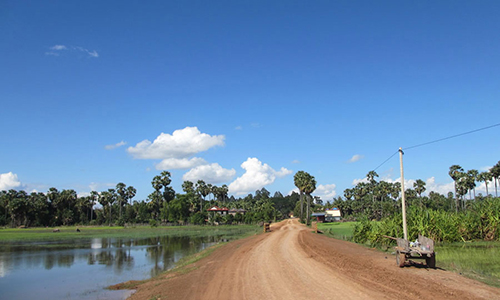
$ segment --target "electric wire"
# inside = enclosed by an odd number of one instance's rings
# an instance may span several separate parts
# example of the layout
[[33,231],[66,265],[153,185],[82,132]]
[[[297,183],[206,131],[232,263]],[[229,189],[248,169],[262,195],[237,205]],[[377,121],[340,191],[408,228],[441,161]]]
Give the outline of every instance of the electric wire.
[[458,134],[435,140],[428,142],[408,147],[402,148],[405,150],[407,150],[419,147],[430,144],[446,140],[457,137],[469,134],[480,131],[484,130],[498,126],[500,126],[500,123],[492,125],[489,126],[474,130]]
[[[419,147],[446,140],[465,135],[469,134],[488,129],[495,127],[500,126],[500,122],[492,125],[473,130],[454,135],[423,143],[407,147],[401,148],[405,150],[413,149]],[[374,169],[373,171],[375,171],[383,165],[399,152],[399,150],[398,150]]]

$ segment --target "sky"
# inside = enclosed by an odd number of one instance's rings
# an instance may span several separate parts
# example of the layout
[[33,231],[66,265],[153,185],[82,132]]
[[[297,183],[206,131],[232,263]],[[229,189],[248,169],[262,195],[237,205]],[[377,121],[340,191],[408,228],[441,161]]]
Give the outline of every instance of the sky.
[[[500,161],[500,126],[419,147],[413,146],[500,123],[500,22],[498,1],[90,1],[0,1],[0,190],[14,189],[45,192],[51,187],[76,190],[79,195],[87,195],[91,190],[104,191],[122,182],[137,189],[136,200],[143,200],[153,191],[151,179],[165,169],[172,173],[172,187],[180,194],[183,180],[201,180],[217,185],[228,184],[230,195],[243,196],[262,188],[287,194],[294,190],[293,175],[300,170],[310,173],[317,181],[316,195],[327,201],[341,195],[375,169],[380,179],[392,182],[400,179],[398,148],[403,147],[406,186],[419,178],[427,182],[427,189],[445,194],[454,188],[448,173],[450,165],[458,164],[465,169],[486,170]],[[484,184],[476,189],[484,193]]]

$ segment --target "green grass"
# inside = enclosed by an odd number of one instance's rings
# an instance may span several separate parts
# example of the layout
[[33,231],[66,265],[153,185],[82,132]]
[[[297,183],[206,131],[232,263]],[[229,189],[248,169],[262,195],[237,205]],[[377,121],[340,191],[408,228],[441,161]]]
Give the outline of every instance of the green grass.
[[[0,244],[4,243],[23,242],[38,241],[36,242],[97,238],[144,238],[169,235],[174,236],[183,236],[200,237],[217,235],[223,238],[231,238],[235,236],[245,236],[257,233],[262,230],[256,225],[235,225],[213,226],[196,226],[176,226],[156,227],[152,228],[147,226],[133,227],[109,227],[105,226],[93,227],[77,226],[79,227],[58,227],[61,232],[52,232],[53,228],[6,229],[0,229]],[[81,232],[76,232],[76,228],[80,228]]]
[[318,230],[322,230],[324,234],[330,237],[351,241],[352,239],[354,226],[357,222],[334,222],[330,223],[318,223]]
[[436,246],[436,261],[437,267],[456,272],[473,279],[478,280],[492,286],[500,287],[500,242],[471,242],[467,243],[454,243],[439,245]]

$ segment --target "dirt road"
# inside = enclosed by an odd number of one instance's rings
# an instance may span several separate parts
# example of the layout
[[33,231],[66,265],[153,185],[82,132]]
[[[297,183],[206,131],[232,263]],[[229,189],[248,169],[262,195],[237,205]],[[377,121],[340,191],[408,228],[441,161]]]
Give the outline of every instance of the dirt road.
[[394,256],[371,250],[355,244],[325,237],[319,234],[315,234],[295,220],[287,220],[271,226],[271,232],[232,242],[218,249],[211,255],[199,261],[192,266],[193,271],[184,274],[176,273],[147,282],[137,287],[137,292],[129,299],[221,299],[399,299],[500,299],[500,289],[491,287],[444,270],[413,267],[397,268]]

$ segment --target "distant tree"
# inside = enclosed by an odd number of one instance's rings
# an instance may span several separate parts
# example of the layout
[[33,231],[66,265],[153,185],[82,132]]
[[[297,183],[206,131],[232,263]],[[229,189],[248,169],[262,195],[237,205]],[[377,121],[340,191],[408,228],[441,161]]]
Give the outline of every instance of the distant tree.
[[492,180],[492,174],[488,171],[483,171],[485,172],[481,172],[478,176],[478,180],[479,182],[483,182],[485,183],[486,191],[486,196],[487,198],[489,194],[488,191],[488,182]]
[[497,184],[498,180],[500,177],[500,160],[497,164],[492,167],[489,171],[494,179],[495,185],[495,196],[498,197]]
[[307,180],[308,179],[307,174],[309,174],[304,171],[298,171],[294,176],[294,182],[295,186],[299,189],[300,195],[300,220],[303,221],[303,203],[304,191],[308,183]]
[[456,211],[458,212],[459,207],[458,200],[457,187],[458,189],[457,182],[463,175],[464,170],[463,169],[461,166],[457,165],[452,165],[449,169],[449,176],[453,179],[454,183],[455,196],[456,200]]

